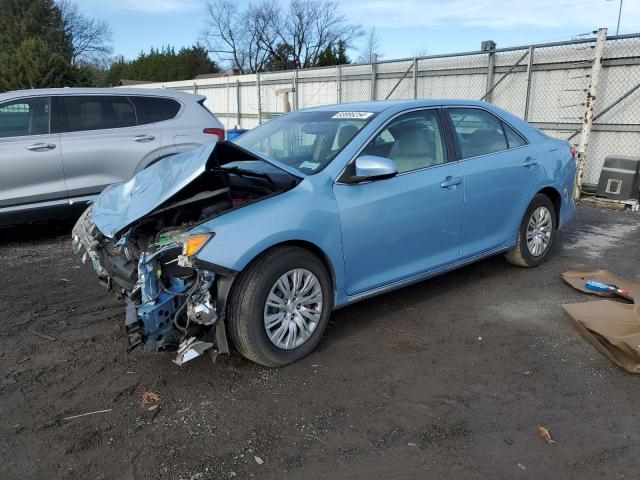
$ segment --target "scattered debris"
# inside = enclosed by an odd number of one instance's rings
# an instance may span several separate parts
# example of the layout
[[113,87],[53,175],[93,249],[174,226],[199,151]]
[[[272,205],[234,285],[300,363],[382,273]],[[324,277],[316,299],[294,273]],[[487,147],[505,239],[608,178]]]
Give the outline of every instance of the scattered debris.
[[411,447],[417,447],[417,444],[413,442],[409,442],[407,445]]
[[547,428],[543,426],[539,426],[537,430],[539,434],[546,442],[550,444],[552,443],[556,443],[551,437],[550,432]]
[[517,466],[522,470],[526,470],[526,466],[524,464],[520,463],[518,463]]
[[[631,304],[619,301],[607,300],[561,305],[582,336],[613,362],[622,368],[632,373],[640,373],[640,310],[637,303]],[[635,302],[640,296],[640,284],[624,279],[604,270],[567,272],[562,274],[562,278],[577,290],[603,297],[616,297]],[[595,289],[592,287],[599,284],[616,287]]]
[[160,398],[161,397],[157,394],[148,390],[146,390],[142,393],[141,402],[141,406],[144,407],[149,407],[155,405],[159,402]]
[[264,460],[260,457],[258,456],[254,456],[254,459],[258,465],[260,465],[264,464]]
[[65,278],[61,278],[60,281],[65,282],[71,282],[71,280]]
[[86,413],[67,417],[63,418],[63,420],[69,420],[86,416],[102,413],[110,412],[113,409],[103,409],[105,410],[100,410]]
[[25,332],[26,331],[32,334],[48,340],[50,341],[54,341],[57,339],[51,336],[37,331],[29,328],[25,328]]

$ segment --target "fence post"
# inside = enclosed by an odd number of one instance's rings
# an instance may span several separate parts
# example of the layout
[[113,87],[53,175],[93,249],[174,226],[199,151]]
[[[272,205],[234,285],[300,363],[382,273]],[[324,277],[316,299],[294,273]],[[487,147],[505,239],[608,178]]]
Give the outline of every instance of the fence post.
[[295,111],[299,109],[299,102],[298,87],[299,83],[298,74],[298,70],[296,69],[293,73],[293,110]]
[[484,100],[490,103],[491,101],[492,93],[491,91],[494,85],[495,61],[495,54],[496,44],[493,40],[489,40],[481,43],[481,50],[486,51],[488,56],[487,77],[485,93]]
[[530,103],[531,85],[532,81],[533,65],[534,47],[530,45],[528,54],[527,77],[526,95],[525,100],[524,115],[523,117],[526,122],[528,119],[529,109]]
[[375,54],[372,59],[371,68],[370,97],[372,101],[376,100],[377,80],[377,59]]
[[198,86],[196,82],[194,82],[193,87],[193,93],[196,94],[198,93]]
[[227,75],[226,80],[226,108],[225,125],[226,129],[230,129],[230,79]]
[[578,148],[578,165],[577,184],[575,190],[575,199],[579,198],[581,193],[581,189],[583,182],[586,158],[593,120],[595,105],[597,86],[603,58],[605,43],[606,45],[607,28],[600,28],[597,33],[594,55],[590,77],[590,83],[587,90],[585,110]]
[[240,90],[240,81],[238,78],[236,81],[236,98],[237,118],[236,116],[237,123],[237,127],[241,129],[241,111]]
[[262,115],[261,94],[261,88],[260,77],[260,73],[256,73],[257,98],[258,106],[258,124],[260,125],[262,122]]
[[418,98],[418,59],[414,57],[413,62],[413,98],[416,99]]
[[336,75],[336,103],[340,104],[341,102],[342,104],[342,66],[339,65],[335,68],[337,68]]

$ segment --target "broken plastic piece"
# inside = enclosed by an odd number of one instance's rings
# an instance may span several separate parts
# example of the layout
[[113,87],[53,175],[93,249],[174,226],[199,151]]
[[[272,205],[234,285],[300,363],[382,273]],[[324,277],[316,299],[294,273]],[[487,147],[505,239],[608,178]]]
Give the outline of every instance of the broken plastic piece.
[[182,341],[178,350],[176,357],[173,361],[176,364],[180,366],[189,361],[199,356],[214,345],[211,343],[195,339],[197,337],[191,337]]

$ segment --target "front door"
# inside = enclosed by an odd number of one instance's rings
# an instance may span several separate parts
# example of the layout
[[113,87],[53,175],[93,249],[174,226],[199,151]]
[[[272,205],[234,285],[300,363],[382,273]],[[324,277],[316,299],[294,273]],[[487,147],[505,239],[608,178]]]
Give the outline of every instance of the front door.
[[400,281],[456,261],[459,257],[463,202],[462,170],[457,162],[449,162],[443,127],[436,109],[424,109],[403,114],[392,119],[360,154],[385,156],[395,161],[399,174],[392,178],[357,184],[343,184],[339,181],[333,186],[340,214],[347,283],[347,294],[353,295]]
[[50,134],[50,118],[51,106],[49,97],[31,97],[6,101],[0,105],[0,208],[45,202],[65,202],[67,195],[62,162],[59,134]]

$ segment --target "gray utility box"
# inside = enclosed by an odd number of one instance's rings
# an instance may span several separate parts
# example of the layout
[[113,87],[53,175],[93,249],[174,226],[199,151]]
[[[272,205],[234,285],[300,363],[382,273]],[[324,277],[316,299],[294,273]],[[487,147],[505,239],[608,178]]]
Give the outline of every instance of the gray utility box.
[[617,200],[637,200],[639,196],[640,182],[640,157],[622,156],[606,156],[600,176],[596,192],[596,196]]

